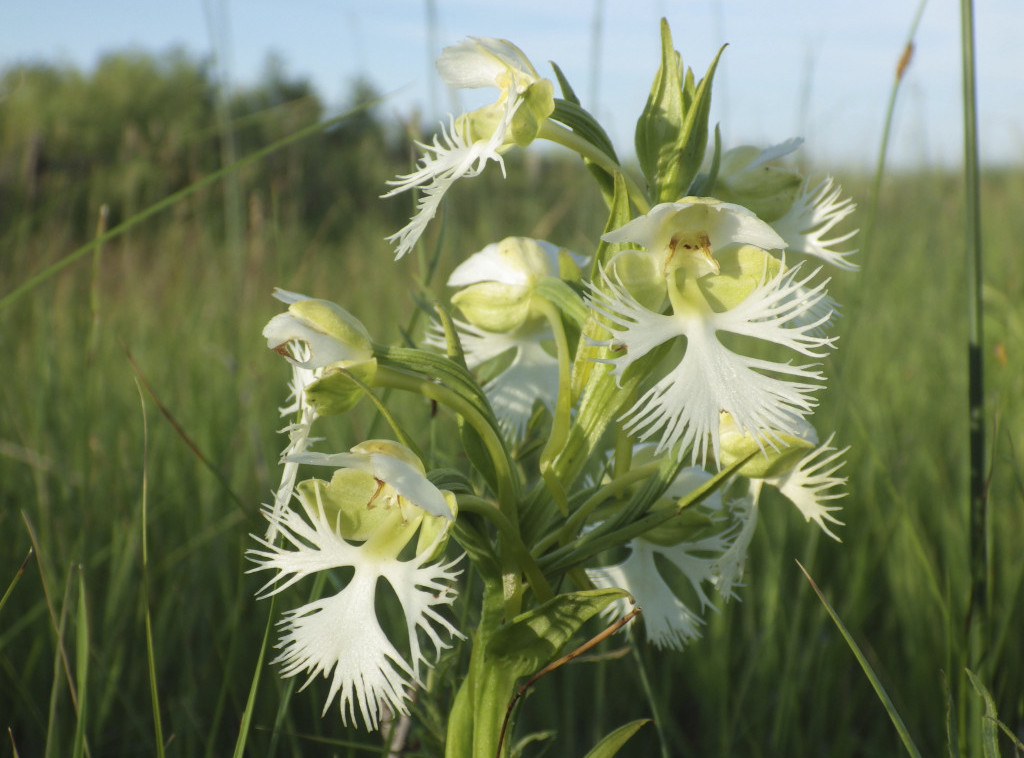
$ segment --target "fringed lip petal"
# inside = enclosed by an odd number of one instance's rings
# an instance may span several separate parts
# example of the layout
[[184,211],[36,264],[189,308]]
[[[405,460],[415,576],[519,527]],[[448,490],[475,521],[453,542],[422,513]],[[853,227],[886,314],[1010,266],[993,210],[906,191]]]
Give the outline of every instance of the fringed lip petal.
[[744,356],[728,349],[717,337],[720,331],[767,341],[810,357],[821,357],[821,349],[833,346],[834,339],[813,335],[817,323],[794,324],[795,317],[824,297],[824,285],[805,291],[802,302],[792,299],[793,288],[802,288],[807,282],[798,278],[798,267],[782,272],[753,291],[739,306],[721,313],[710,311],[665,315],[653,313],[637,302],[623,287],[606,279],[603,290],[591,288],[590,305],[610,322],[611,337],[607,343],[624,347],[626,353],[609,361],[619,377],[630,365],[659,345],[683,337],[687,348],[678,364],[639,398],[625,416],[625,429],[643,441],[657,435],[659,453],[679,444],[679,455],[691,447],[693,462],[705,462],[709,444],[716,460],[720,456],[719,427],[720,411],[730,412],[739,427],[771,445],[772,432],[795,433],[800,421],[814,409],[813,393],[822,385],[823,375],[811,365],[796,365]]
[[[331,681],[324,714],[337,696],[343,724],[361,719],[368,729],[378,729],[384,706],[396,713],[408,714],[409,687],[421,683],[421,671],[429,665],[418,636],[424,634],[435,653],[450,645],[443,639],[463,636],[436,608],[450,605],[456,597],[451,587],[459,572],[454,568],[456,561],[441,564],[431,563],[432,546],[406,561],[396,557],[403,545],[395,543],[393,555],[371,548],[370,541],[360,545],[351,544],[338,533],[326,514],[318,492],[315,504],[303,500],[303,512],[288,508],[278,519],[281,545],[257,538],[258,547],[248,551],[248,557],[257,565],[249,571],[269,570],[275,572],[260,592],[261,597],[277,594],[313,573],[343,567],[354,568],[351,578],[340,591],[285,613],[279,624],[283,631],[276,647],[281,651],[274,662],[281,665],[284,678],[306,673],[305,687],[319,675]],[[385,634],[377,614],[377,591],[381,578],[391,585],[406,621],[409,655],[404,657]]]
[[834,227],[853,213],[856,207],[851,198],[842,196],[842,189],[831,177],[827,177],[818,184],[812,187],[809,181],[805,181],[800,193],[787,213],[772,224],[776,231],[784,238],[786,249],[812,256],[846,271],[856,271],[860,267],[849,259],[859,251],[855,249],[843,251],[836,249],[851,239],[859,232],[855,230],[828,238]]

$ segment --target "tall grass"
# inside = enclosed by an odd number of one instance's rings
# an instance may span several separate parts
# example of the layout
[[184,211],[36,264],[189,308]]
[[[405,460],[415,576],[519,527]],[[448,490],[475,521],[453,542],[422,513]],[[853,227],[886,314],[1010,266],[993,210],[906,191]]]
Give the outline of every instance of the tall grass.
[[[329,238],[297,219],[283,218],[270,204],[251,205],[242,258],[232,258],[199,205],[180,219],[156,218],[104,245],[95,279],[83,259],[0,309],[0,586],[13,588],[0,610],[0,724],[10,730],[0,755],[149,755],[161,737],[167,755],[224,755],[234,751],[271,609],[253,599],[259,580],[245,574],[249,532],[262,530],[257,510],[276,480],[278,406],[283,400],[285,369],[265,349],[259,330],[276,309],[268,294],[275,285],[338,301],[360,316],[378,340],[396,340],[411,311],[416,271],[392,264],[383,236],[395,228],[388,210],[367,209]],[[645,679],[663,704],[663,727],[676,755],[896,755],[901,737],[794,561],[806,565],[878,673],[923,754],[946,752],[944,678],[958,678],[971,580],[963,495],[967,487],[965,320],[961,187],[957,177],[925,169],[910,175],[890,175],[881,186],[872,246],[861,255],[862,274],[833,283],[845,311],[821,419],[850,450],[842,545],[827,543],[782,501],[765,500],[742,598],[710,617],[704,638],[680,656],[621,656],[624,637],[607,642],[600,658],[573,663],[541,680],[521,702],[522,731],[555,730],[549,754],[580,755],[613,726],[650,714],[642,693]],[[1019,535],[1024,533],[1024,339],[1024,266],[1017,244],[1024,236],[1024,173],[992,172],[981,177],[988,277],[986,415],[993,420],[990,483],[992,635],[984,641],[990,689],[1001,719],[1015,730],[1024,725],[1024,649],[1020,644],[1024,576]],[[580,166],[512,159],[506,183],[492,172],[454,189],[460,215],[446,216],[443,274],[466,254],[509,233],[542,236],[580,250],[596,242],[604,214]],[[293,685],[263,672],[244,749],[255,755],[324,755],[366,755],[383,752],[376,736],[343,729],[334,711],[321,718],[318,692],[292,698]],[[27,219],[31,234],[11,228],[1,241],[4,294],[88,240],[56,216]],[[450,687],[420,702],[422,754],[428,754]],[[360,406],[350,419],[353,443],[373,422],[372,409]],[[640,755],[656,754],[655,730],[641,731],[630,745]],[[869,196],[870,180],[845,176],[845,185],[858,200]],[[575,692],[597,692],[594,710],[579,708]],[[199,459],[169,417],[216,469],[218,477]],[[140,405],[139,373],[153,390]],[[15,584],[29,546],[34,558]],[[394,172],[380,165],[380,184]]]

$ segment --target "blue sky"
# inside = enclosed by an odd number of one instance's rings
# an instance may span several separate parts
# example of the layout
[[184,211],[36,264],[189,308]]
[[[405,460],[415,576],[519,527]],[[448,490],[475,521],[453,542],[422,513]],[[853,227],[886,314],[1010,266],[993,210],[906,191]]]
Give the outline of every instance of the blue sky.
[[[479,101],[445,91],[430,65],[442,47],[470,35],[505,37],[521,47],[542,74],[549,73],[548,59],[560,64],[586,105],[606,125],[621,153],[630,153],[632,127],[646,97],[658,60],[658,20],[667,16],[685,63],[701,75],[722,43],[729,43],[716,79],[712,118],[721,122],[727,148],[740,143],[774,144],[797,134],[806,138],[805,152],[818,166],[874,163],[893,74],[918,6],[917,0],[775,0],[771,3],[734,0],[475,0],[433,0],[433,35],[428,22],[428,0],[175,0],[38,0],[31,2],[0,3],[0,67],[31,59],[63,62],[89,69],[104,52],[132,48],[161,52],[178,45],[198,56],[220,53],[230,81],[239,85],[257,80],[271,51],[282,58],[290,75],[309,77],[328,104],[341,104],[354,78],[365,76],[390,97],[382,113],[408,116],[415,109],[433,121],[449,110],[478,105]],[[961,163],[962,135],[958,2],[933,0],[925,8],[915,52],[898,105],[890,159],[901,166]],[[976,28],[982,155],[986,163],[1024,163],[1024,5],[1021,0],[988,0],[977,4]]]

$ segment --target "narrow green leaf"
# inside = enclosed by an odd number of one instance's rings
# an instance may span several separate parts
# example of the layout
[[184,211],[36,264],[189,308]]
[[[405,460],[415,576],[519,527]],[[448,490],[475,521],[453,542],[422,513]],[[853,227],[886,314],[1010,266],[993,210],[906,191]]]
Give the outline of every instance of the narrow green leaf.
[[258,657],[257,657],[246,705],[242,713],[241,722],[239,726],[238,735],[233,753],[233,758],[243,758],[252,722],[255,701],[264,664],[270,636],[274,625],[273,621],[275,614],[276,595],[271,597],[268,612],[267,619]]
[[656,202],[673,202],[682,195],[682,190],[689,187],[698,173],[704,157],[708,139],[708,122],[710,111],[713,77],[724,48],[724,45],[716,55],[705,76],[696,87],[693,101],[685,111],[685,120],[677,142],[679,163],[678,176],[674,176],[672,184],[664,187],[665,194],[658,194]]
[[79,697],[74,740],[73,757],[78,758],[89,754],[85,733],[88,709],[88,681],[90,640],[84,574],[80,567],[78,573],[78,597],[76,623],[76,675]]
[[886,710],[896,729],[908,753],[916,758],[922,757],[894,704],[865,656],[834,610],[802,564],[798,560],[797,564],[857,659]]
[[949,687],[949,683],[944,671],[942,671],[942,681],[946,702],[946,731],[947,747],[949,758],[960,758],[958,742],[958,732],[956,722],[956,711],[951,692]]
[[977,693],[983,699],[985,706],[985,712],[982,718],[982,745],[984,758],[1000,758],[1000,752],[998,744],[998,716],[995,704],[988,690],[974,672],[965,668],[966,675]]
[[651,723],[651,719],[639,719],[623,725],[614,730],[607,735],[590,751],[586,754],[585,758],[612,758],[625,743],[644,725]]
[[652,198],[657,202],[661,195],[661,187],[669,180],[665,175],[676,164],[675,149],[684,118],[682,87],[682,63],[679,55],[674,48],[668,22],[663,18],[661,22],[661,61],[646,104],[637,124],[635,136],[635,146],[638,160],[649,185]]
[[[564,99],[568,102],[578,106],[581,102],[562,71],[558,65],[552,61],[549,62],[553,69]],[[556,98],[556,110],[557,112],[558,102]]]

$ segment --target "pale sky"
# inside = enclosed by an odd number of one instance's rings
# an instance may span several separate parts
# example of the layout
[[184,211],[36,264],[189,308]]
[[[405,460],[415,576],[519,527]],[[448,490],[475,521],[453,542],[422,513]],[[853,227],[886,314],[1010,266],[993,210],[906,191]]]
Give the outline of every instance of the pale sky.
[[[463,96],[460,104],[444,89],[431,64],[443,47],[471,35],[503,37],[519,45],[542,75],[550,75],[549,59],[559,63],[585,104],[608,129],[620,154],[632,153],[632,131],[650,87],[659,57],[658,19],[667,17],[685,64],[701,76],[721,44],[728,43],[717,78],[711,119],[721,123],[726,148],[745,142],[765,146],[800,135],[815,168],[875,162],[894,71],[918,7],[918,0],[773,0],[577,0],[290,0],[89,0],[7,1],[0,3],[0,67],[28,60],[63,62],[89,69],[103,53],[130,48],[161,52],[178,45],[200,58],[218,52],[234,85],[256,82],[271,51],[283,58],[289,75],[309,78],[328,105],[341,106],[353,80],[362,75],[390,97],[380,112],[408,115],[415,109],[434,122],[449,110],[487,102]],[[958,1],[933,0],[925,8],[912,61],[898,103],[889,159],[899,166],[960,165],[963,154]],[[989,0],[975,5],[981,151],[985,163],[1024,163],[1024,0]]]

